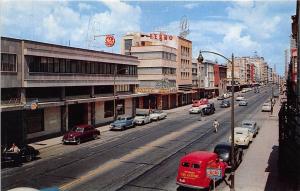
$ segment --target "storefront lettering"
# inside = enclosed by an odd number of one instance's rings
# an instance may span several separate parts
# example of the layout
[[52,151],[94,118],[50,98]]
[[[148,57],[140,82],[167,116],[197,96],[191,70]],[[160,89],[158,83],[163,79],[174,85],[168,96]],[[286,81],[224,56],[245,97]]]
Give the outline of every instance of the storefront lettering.
[[150,39],[154,39],[162,41],[165,40],[165,41],[168,40],[173,40],[173,36],[172,35],[160,34],[151,33],[150,35]]

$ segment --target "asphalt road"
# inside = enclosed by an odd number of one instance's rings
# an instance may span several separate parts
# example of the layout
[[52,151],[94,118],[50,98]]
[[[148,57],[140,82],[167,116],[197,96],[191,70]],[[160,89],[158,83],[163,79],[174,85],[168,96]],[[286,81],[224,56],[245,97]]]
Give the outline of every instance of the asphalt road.
[[[175,178],[177,174],[177,168],[178,162],[181,156],[194,150],[211,150],[216,143],[227,140],[230,129],[230,108],[223,109],[219,108],[219,103],[214,103],[217,110],[215,114],[202,118],[202,121],[198,121],[200,115],[190,115],[186,109],[169,115],[167,119],[131,129],[121,132],[108,132],[103,134],[100,139],[84,143],[80,145],[58,145],[50,148],[42,152],[41,159],[25,165],[11,169],[4,169],[1,173],[1,189],[5,190],[16,187],[26,186],[35,188],[58,187],[63,190],[85,191],[92,190],[160,190],[176,190]],[[271,94],[270,87],[267,91],[263,90],[258,95],[251,92],[244,94],[249,101],[249,105],[245,107],[236,106],[235,115],[235,121],[237,126],[244,118],[249,118],[258,111],[260,110],[262,104]],[[212,121],[217,118],[221,125],[221,127],[218,133],[213,133]]]

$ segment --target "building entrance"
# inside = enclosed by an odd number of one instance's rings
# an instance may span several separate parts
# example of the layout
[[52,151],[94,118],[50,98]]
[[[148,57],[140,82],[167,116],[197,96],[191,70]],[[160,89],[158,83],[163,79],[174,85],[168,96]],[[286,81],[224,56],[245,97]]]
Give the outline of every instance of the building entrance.
[[88,104],[84,103],[86,104],[77,104],[69,105],[68,108],[68,128],[70,129],[74,127],[75,125],[82,124],[87,124],[88,122]]

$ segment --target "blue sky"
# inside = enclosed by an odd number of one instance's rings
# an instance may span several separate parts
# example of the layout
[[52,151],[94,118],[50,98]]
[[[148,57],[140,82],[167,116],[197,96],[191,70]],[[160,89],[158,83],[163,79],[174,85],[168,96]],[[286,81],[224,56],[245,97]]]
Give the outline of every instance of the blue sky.
[[[263,56],[271,67],[275,65],[278,72],[283,75],[284,69],[284,50],[289,48],[289,36],[291,32],[291,15],[295,15],[296,1],[181,1],[117,1],[113,0],[97,1],[54,1],[4,0],[0,9],[1,31],[1,36],[5,36],[66,45],[70,42],[71,46],[101,50],[118,53],[120,52],[120,38],[127,32],[141,32],[165,31],[169,34],[175,35],[179,34],[179,25],[181,18],[185,16],[188,20],[190,32],[187,38],[193,42],[193,56],[197,58],[198,50],[207,50],[216,51],[229,57],[233,53],[237,56],[253,56],[255,51],[259,56]],[[99,34],[115,34],[117,41],[115,46],[109,49],[105,47],[103,38],[99,37],[94,40],[93,36]],[[210,59],[216,60],[223,62],[221,58],[216,58],[211,55],[203,55]]]

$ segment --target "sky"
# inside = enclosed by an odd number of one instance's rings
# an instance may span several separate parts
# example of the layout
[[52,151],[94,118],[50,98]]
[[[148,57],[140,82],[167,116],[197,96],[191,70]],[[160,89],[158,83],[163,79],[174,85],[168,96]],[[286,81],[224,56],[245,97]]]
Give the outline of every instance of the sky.
[[[291,29],[291,17],[296,11],[296,1],[289,0],[281,1],[163,1],[121,1],[113,0],[87,1],[13,0],[3,0],[0,9],[0,35],[10,37],[84,48],[120,53],[120,38],[128,32],[145,32],[162,31],[172,35],[178,35],[180,31],[180,21],[184,18],[188,20],[190,33],[186,38],[193,42],[193,58],[197,57],[200,50],[214,51],[230,57],[233,52],[235,56],[262,56],[272,69],[276,64],[276,71],[280,74],[284,74],[284,50],[289,48]],[[113,48],[107,48],[104,43],[104,34],[114,34],[117,42]],[[204,54],[205,59],[217,60],[219,63],[226,62],[220,58]]]

